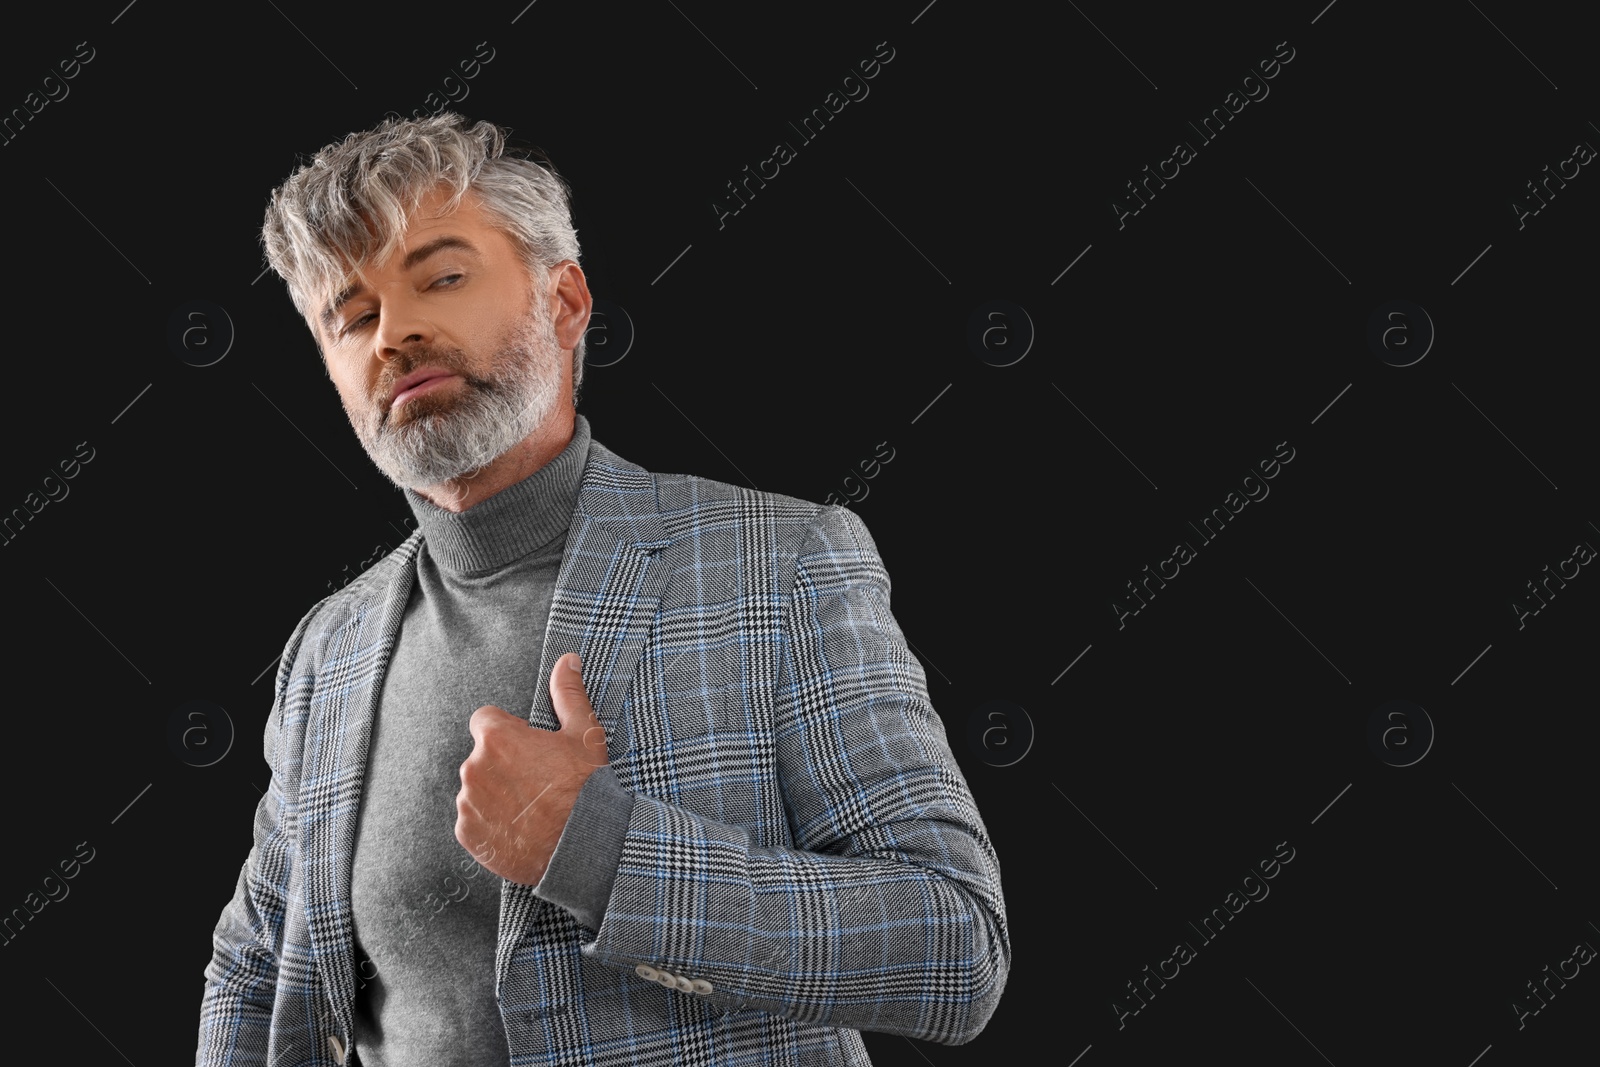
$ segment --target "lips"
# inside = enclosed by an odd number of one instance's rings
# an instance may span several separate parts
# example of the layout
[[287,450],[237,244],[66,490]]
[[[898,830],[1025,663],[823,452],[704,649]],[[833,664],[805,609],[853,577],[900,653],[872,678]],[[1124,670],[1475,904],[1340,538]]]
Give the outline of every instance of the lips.
[[422,368],[407,375],[397,382],[390,394],[390,408],[394,407],[431,386],[427,384],[436,380],[455,376],[452,372],[436,367]]

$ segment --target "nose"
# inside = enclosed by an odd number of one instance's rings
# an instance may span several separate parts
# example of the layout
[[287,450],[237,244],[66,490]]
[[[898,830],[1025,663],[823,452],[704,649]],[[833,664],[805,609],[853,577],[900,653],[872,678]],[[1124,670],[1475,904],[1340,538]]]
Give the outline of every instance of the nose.
[[390,294],[384,301],[380,310],[375,339],[378,358],[386,362],[391,361],[402,354],[403,350],[421,344],[428,344],[433,340],[434,328],[424,316],[419,303],[398,294]]

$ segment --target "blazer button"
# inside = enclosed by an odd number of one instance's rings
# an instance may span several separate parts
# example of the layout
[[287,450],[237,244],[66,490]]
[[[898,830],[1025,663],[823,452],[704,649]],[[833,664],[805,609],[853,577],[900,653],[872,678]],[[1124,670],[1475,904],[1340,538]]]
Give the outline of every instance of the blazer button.
[[702,996],[710,994],[715,990],[711,983],[703,979],[694,979],[691,984],[691,988],[694,993]]
[[641,963],[636,966],[635,971],[638,976],[648,981],[656,981],[659,973],[653,968],[646,964]]
[[692,991],[692,984],[690,980],[682,976],[675,976],[674,984],[677,990],[684,992],[688,992]]
[[334,1035],[329,1035],[327,1039],[331,1051],[336,1063],[342,1066],[345,1062],[345,1048],[339,1037]]
[[676,978],[677,977],[664,970],[657,971],[657,982],[669,989],[676,988]]

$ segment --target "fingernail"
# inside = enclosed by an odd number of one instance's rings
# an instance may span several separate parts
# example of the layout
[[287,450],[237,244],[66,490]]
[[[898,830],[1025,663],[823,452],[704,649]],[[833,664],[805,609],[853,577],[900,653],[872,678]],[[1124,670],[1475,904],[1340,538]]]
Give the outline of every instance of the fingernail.
[[581,658],[574,652],[567,661],[569,669],[575,673],[581,673]]

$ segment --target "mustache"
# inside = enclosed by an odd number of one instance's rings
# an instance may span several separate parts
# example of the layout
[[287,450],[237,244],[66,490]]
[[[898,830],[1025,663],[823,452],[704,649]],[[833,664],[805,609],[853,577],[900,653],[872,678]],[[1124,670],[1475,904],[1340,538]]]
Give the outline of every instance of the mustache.
[[397,361],[390,365],[390,373],[379,382],[377,389],[379,398],[386,401],[396,384],[407,376],[422,368],[437,368],[466,377],[465,371],[461,369],[462,360],[443,353],[423,353],[403,362]]
[[389,429],[391,413],[389,399],[398,383],[407,376],[423,368],[435,368],[460,377],[468,390],[481,394],[498,395],[513,387],[511,380],[531,360],[536,361],[542,343],[554,344],[548,315],[535,314],[521,329],[506,337],[486,375],[471,373],[470,362],[464,350],[411,347],[398,354],[374,389],[370,411],[373,430],[380,433]]
[[493,390],[493,383],[469,372],[464,365],[465,361],[449,357],[435,358],[427,354],[423,354],[402,364],[398,361],[391,365],[391,373],[384,376],[377,386],[372,397],[372,415],[374,422],[374,430],[379,433],[386,432],[391,425],[392,410],[389,403],[389,399],[398,383],[404,378],[417,370],[425,368],[436,368],[461,377],[466,389]]

